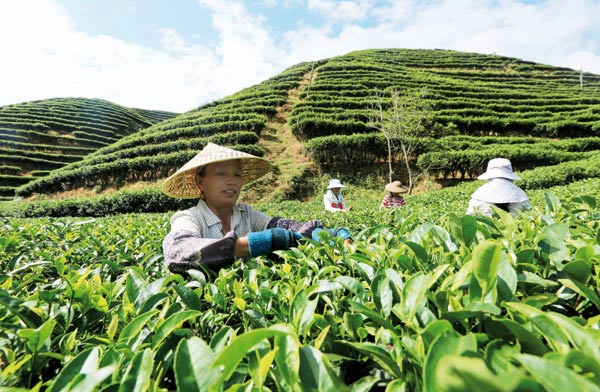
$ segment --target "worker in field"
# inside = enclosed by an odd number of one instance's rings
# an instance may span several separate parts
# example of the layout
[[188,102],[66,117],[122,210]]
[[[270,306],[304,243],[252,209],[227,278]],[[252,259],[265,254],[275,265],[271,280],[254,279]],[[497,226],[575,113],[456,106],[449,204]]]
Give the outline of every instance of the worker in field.
[[513,172],[510,160],[503,158],[494,158],[488,162],[487,171],[478,177],[479,180],[486,180],[486,183],[479,187],[472,195],[468,206],[467,213],[471,215],[482,214],[488,216],[492,216],[493,212],[492,205],[501,209],[509,212],[513,215],[517,215],[521,210],[528,210],[531,208],[528,197],[524,191],[512,182],[516,180],[521,180],[519,176]]
[[[163,193],[176,198],[199,198],[198,204],[186,210],[176,212],[170,219],[171,229],[163,241],[163,251],[166,263],[170,271],[180,273],[204,265],[215,270],[232,263],[237,258],[244,258],[250,256],[269,255],[276,250],[285,250],[297,245],[300,239],[305,238],[321,239],[320,232],[324,230],[320,221],[314,220],[303,222],[267,215],[238,200],[243,185],[259,178],[270,170],[271,164],[265,159],[208,142],[205,148],[167,179],[162,186]],[[346,247],[353,242],[350,233],[344,228],[327,229],[329,235],[342,238]]]
[[394,181],[388,184],[383,188],[386,192],[380,204],[380,207],[385,208],[390,208],[401,207],[407,204],[402,194],[408,192],[408,188],[402,185],[401,181]]
[[344,198],[342,194],[341,189],[347,186],[343,185],[339,179],[331,179],[327,187],[326,192],[323,197],[324,206],[327,211],[336,212],[346,212],[350,211],[353,207],[348,207],[345,202]]

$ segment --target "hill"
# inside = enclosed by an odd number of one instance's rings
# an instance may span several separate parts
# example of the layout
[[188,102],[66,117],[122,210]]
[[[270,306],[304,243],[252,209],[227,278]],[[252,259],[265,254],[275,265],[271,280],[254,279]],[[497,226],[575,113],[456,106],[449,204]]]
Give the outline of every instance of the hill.
[[79,98],[57,98],[30,102],[0,107],[0,196],[11,199],[16,188],[33,180],[47,175],[50,171],[80,160],[87,155],[124,137],[176,115],[168,112],[126,108],[104,100]]
[[[169,175],[211,141],[267,157],[275,163],[274,172],[251,187],[259,197],[264,194],[260,189],[278,189],[270,197],[300,198],[315,192],[325,177],[335,176],[354,184],[381,178],[385,174],[387,153],[382,135],[369,126],[375,97],[393,90],[404,92],[425,87],[430,91],[428,100],[433,110],[433,116],[427,124],[428,135],[416,141],[410,164],[435,180],[468,178],[483,171],[487,160],[500,155],[511,159],[517,171],[533,171],[530,177],[524,172],[525,188],[561,185],[581,178],[598,177],[600,141],[600,76],[503,56],[442,50],[387,49],[359,51],[320,61],[299,64],[257,85],[121,138],[117,141],[19,188],[16,194],[26,197],[36,194],[50,194],[79,188],[94,189],[128,186],[140,181],[158,181]],[[396,155],[394,164],[400,180],[404,176]]]

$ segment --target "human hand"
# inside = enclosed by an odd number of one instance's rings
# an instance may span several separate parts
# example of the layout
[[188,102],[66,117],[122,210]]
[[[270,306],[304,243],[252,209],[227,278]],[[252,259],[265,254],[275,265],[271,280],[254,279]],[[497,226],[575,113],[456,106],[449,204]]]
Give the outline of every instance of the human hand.
[[309,220],[311,221],[304,222],[297,231],[304,237],[306,237],[310,238],[315,230],[323,227],[322,223],[318,220]]

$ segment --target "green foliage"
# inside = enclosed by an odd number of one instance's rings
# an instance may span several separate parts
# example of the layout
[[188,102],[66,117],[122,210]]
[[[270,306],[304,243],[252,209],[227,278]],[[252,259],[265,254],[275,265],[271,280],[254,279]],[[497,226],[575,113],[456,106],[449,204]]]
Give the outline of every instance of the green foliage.
[[371,200],[354,200],[355,208],[348,214],[325,214],[319,201],[264,204],[258,207],[269,213],[301,220],[318,217],[328,226],[343,225],[351,230],[355,242],[347,249],[339,241],[306,241],[271,260],[263,256],[238,261],[216,273],[205,270],[191,271],[188,278],[167,272],[163,265],[161,242],[169,227],[169,214],[134,214],[95,218],[2,218],[0,233],[0,387],[39,390],[272,390],[409,390],[413,391],[486,390],[546,390],[554,388],[600,389],[600,353],[597,346],[600,299],[597,293],[600,240],[599,180],[588,180],[549,192],[530,192],[534,209],[515,218],[499,210],[493,218],[465,216],[466,192],[437,191],[433,203],[424,195],[408,196],[407,206],[394,210],[379,210]]
[[[52,200],[38,201],[34,203],[24,202],[10,202],[0,206],[0,216],[24,217],[54,217],[73,216],[100,217],[108,215],[141,212],[167,212],[190,207],[197,201],[193,200],[179,200],[167,196],[157,187],[148,187],[141,190],[133,191],[121,191],[93,198],[73,198],[62,200]],[[13,192],[13,188],[6,188],[7,193]],[[0,187],[0,192],[4,188]]]

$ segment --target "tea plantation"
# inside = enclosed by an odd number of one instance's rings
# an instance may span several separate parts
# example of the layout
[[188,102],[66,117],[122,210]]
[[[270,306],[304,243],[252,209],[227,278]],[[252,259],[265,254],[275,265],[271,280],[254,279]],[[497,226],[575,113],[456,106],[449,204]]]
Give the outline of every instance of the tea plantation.
[[[600,76],[501,56],[438,50],[365,50],[296,66],[264,82],[181,115],[138,110],[126,112],[145,123],[57,169],[17,187],[17,198],[0,206],[0,391],[515,391],[600,391],[600,110]],[[166,271],[161,246],[173,211],[194,204],[162,196],[156,185],[211,141],[266,157],[275,163],[273,172],[246,188],[241,197],[268,214],[302,220],[319,219],[328,227],[345,226],[355,240],[349,249],[333,238],[303,241],[295,248],[272,255],[240,260],[216,273],[204,268],[183,276]],[[406,196],[407,206],[392,211],[378,208],[387,174],[385,139],[370,126],[375,95],[427,87],[433,115],[426,124],[427,134],[415,139],[409,165],[424,177],[423,190]],[[508,157],[523,180],[516,183],[528,193],[533,209],[514,217],[499,210],[492,218],[464,215],[470,195],[480,183],[472,178],[484,171],[488,159]],[[334,176],[349,185],[344,194],[353,210],[343,215],[324,212],[321,199],[324,184]],[[99,189],[97,197],[60,199],[55,195],[80,189]],[[407,180],[398,154],[393,163],[398,179]],[[133,188],[136,183],[152,184],[142,189]],[[118,192],[100,193],[113,186]]]
[[327,226],[344,225],[352,231],[356,242],[348,250],[335,241],[320,244],[309,240],[288,251],[278,251],[278,257],[241,260],[216,274],[207,270],[192,271],[189,277],[171,274],[163,266],[161,242],[168,229],[169,213],[116,215],[104,218],[2,218],[0,233],[0,384],[13,390],[179,390],[183,391],[232,390],[339,391],[459,391],[486,390],[511,391],[600,390],[598,263],[600,259],[600,179],[590,179],[543,191],[531,191],[533,210],[517,218],[502,213],[494,218],[464,216],[465,193],[440,191],[435,195],[408,196],[408,206],[394,211],[379,210],[372,199],[353,199],[355,207],[349,214],[325,214],[319,201],[258,204],[263,211],[299,219],[320,218]]

